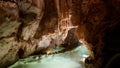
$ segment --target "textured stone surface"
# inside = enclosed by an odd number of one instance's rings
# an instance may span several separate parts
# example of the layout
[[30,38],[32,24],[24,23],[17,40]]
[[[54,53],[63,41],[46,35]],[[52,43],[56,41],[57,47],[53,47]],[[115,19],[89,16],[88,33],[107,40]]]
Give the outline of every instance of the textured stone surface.
[[[120,19],[119,12],[120,11],[119,8],[120,8],[118,4],[120,4],[119,0],[111,0],[107,1],[97,0],[83,0],[79,1],[73,0],[73,16],[72,20],[74,25],[79,25],[78,28],[77,33],[76,31],[77,36],[81,39],[81,38],[85,40],[84,41],[88,42],[87,43],[87,47],[91,49],[89,50],[92,50],[94,54],[94,62],[91,64],[93,64],[95,68],[99,68],[100,67],[102,62],[102,58],[106,56],[103,56],[103,52],[104,53],[102,49],[103,49],[105,45],[106,46],[106,44],[104,44],[106,39],[103,40],[103,37],[108,35],[109,33],[106,35],[107,31],[108,32],[114,31],[114,27],[117,27],[119,23],[119,17]],[[112,38],[109,40],[114,41]],[[108,48],[110,46],[108,45],[107,45]],[[115,46],[115,48],[117,47],[119,46]],[[118,30],[117,34],[119,32]],[[110,39],[110,36],[109,37]]]
[[[0,49],[2,50],[0,53],[0,60],[3,65],[8,61],[13,62],[16,60],[15,58],[25,57],[35,52],[36,50],[39,51],[38,44],[42,39],[43,35],[48,36],[56,31],[58,27],[62,28],[61,31],[65,31],[64,30],[63,28],[67,24],[64,22],[71,22],[73,26],[78,26],[78,27],[73,36],[77,37],[88,49],[91,53],[91,57],[86,60],[88,64],[93,64],[95,68],[100,68],[102,64],[105,65],[109,59],[106,59],[103,63],[102,60],[108,57],[104,57],[108,55],[110,55],[111,56],[115,54],[120,52],[119,50],[119,46],[114,46],[114,44],[119,42],[118,31],[119,33],[120,11],[120,1],[118,0],[104,0],[106,1],[100,0],[68,0],[70,1],[64,0],[43,0],[30,0],[19,2],[18,0],[16,3],[12,2],[9,2],[10,0],[7,1],[0,1]],[[71,21],[68,21],[69,13],[71,16]],[[9,59],[12,55],[10,54],[13,54],[14,59]],[[61,23],[61,20],[64,19],[66,20]],[[1,59],[1,58],[5,56],[7,56],[5,58]],[[61,24],[62,27],[61,27],[57,25]],[[110,52],[114,52],[112,54],[108,53]],[[65,36],[68,32],[64,32],[66,33]],[[18,50],[15,49],[19,48],[18,49]],[[10,51],[12,52],[7,52]]]
[[15,62],[18,58],[18,56],[17,52],[19,51],[20,47],[19,43],[15,40],[15,37],[8,37],[10,38],[5,38],[1,40],[0,41],[0,51],[1,49],[0,54],[0,67],[4,67]]
[[[16,34],[18,30],[19,25],[20,27],[20,22],[14,21],[10,21],[12,22],[6,21],[8,22],[3,22],[5,23],[1,25],[0,30],[0,38],[9,36],[14,33]],[[6,28],[6,26],[7,26],[7,27]]]
[[0,67],[4,68],[5,67],[9,65],[14,63],[14,62],[20,58],[25,57],[31,54],[36,50],[37,42],[39,40],[37,40],[33,38],[39,25],[39,23],[41,20],[43,13],[42,8],[40,9],[37,7],[29,3],[23,2],[19,2],[18,6],[17,7],[17,3],[10,2],[0,1],[0,51],[1,49],[0,54]]

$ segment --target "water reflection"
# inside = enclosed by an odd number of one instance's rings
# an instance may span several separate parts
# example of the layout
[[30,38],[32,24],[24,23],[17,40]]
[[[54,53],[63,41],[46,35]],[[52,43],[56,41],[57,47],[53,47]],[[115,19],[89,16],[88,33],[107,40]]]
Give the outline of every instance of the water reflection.
[[80,46],[75,49],[69,52],[63,53],[52,55],[44,55],[40,57],[38,56],[31,56],[27,58],[23,59],[21,59],[13,65],[7,68],[86,68],[84,66],[84,62],[85,58],[89,56],[89,53],[87,49],[83,46]]

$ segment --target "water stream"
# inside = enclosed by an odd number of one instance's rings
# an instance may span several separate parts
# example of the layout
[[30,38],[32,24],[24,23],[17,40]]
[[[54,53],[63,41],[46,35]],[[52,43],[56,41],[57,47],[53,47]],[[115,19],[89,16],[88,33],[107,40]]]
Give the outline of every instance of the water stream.
[[84,62],[85,58],[89,56],[89,53],[87,49],[82,45],[73,50],[68,52],[62,53],[51,55],[46,55],[38,56],[40,55],[34,56],[30,56],[26,58],[22,59],[18,59],[20,60],[18,61],[14,64],[7,68],[86,68],[84,66]]

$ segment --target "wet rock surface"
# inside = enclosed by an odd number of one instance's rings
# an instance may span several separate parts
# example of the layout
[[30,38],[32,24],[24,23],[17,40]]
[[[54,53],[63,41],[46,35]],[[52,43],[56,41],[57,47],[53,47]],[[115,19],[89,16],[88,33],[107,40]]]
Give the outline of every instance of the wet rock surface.
[[[100,0],[68,0],[70,1],[64,0],[60,0],[59,2],[55,0],[25,0],[27,1],[22,0],[22,1],[17,0],[11,1],[13,0],[0,0],[0,51],[0,67],[5,67],[10,64],[8,63],[14,63],[18,58],[22,58],[34,53],[34,52],[39,51],[38,44],[41,40],[43,36],[44,35],[48,35],[53,33],[56,32],[56,31],[59,26],[57,25],[61,23],[59,21],[63,18],[69,17],[69,13],[71,16],[71,21],[73,26],[78,26],[73,36],[77,37],[77,39],[83,43],[87,47],[91,54],[90,55],[92,59],[88,59],[87,62],[94,61],[89,64],[93,64],[95,68],[99,68],[102,66],[104,67],[110,59],[110,58],[106,56],[114,57],[112,56],[118,53],[119,54],[120,53],[119,49],[120,47],[116,44],[118,43],[119,45],[119,36],[120,8],[120,1],[118,0],[104,0],[106,1]],[[65,26],[63,22],[62,27],[63,26]],[[69,44],[68,49],[70,47],[71,47]],[[74,44],[75,43],[70,43],[70,44]],[[63,42],[64,41],[60,42],[63,43]],[[68,41],[67,41],[65,42],[70,42]],[[9,58],[12,57],[12,59]],[[65,21],[64,22],[68,22],[66,21]]]

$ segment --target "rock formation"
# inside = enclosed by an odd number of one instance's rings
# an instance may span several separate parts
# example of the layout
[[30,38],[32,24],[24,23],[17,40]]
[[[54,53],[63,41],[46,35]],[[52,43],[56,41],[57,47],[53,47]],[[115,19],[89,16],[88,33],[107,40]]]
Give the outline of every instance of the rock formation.
[[[64,44],[64,47],[68,48],[69,51],[70,46],[68,45],[75,43],[66,44],[75,39],[81,43],[82,43],[87,47],[91,54],[89,58],[87,59],[86,60],[86,64],[91,64],[96,68],[104,68],[111,57],[112,57],[116,54],[120,54],[120,46],[117,46],[117,44],[120,44],[119,34],[120,24],[119,25],[120,19],[120,1],[118,0],[67,0],[0,0],[0,51],[0,67],[4,68],[12,64],[18,60],[20,58],[26,57],[34,53],[38,53],[43,49],[45,49],[50,46],[53,47],[57,44],[57,45]],[[67,33],[71,33],[72,36],[73,34],[73,39],[67,36],[71,35]],[[74,28],[73,33],[68,31]],[[52,41],[56,43],[51,43]],[[70,38],[71,40],[68,39]],[[73,47],[74,49],[74,44]]]

